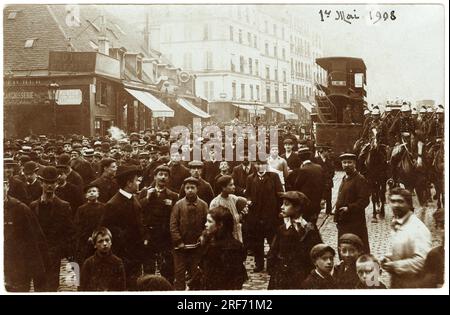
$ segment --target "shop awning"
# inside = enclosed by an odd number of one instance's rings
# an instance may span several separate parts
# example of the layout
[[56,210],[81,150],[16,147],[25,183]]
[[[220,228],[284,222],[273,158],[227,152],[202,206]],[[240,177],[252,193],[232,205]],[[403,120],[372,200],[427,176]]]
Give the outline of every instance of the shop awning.
[[242,104],[232,103],[233,106],[249,111],[251,113],[261,114],[265,114],[265,111],[264,106],[260,105],[250,104]]
[[136,99],[143,104],[152,111],[152,117],[174,117],[174,111],[169,107],[163,103],[157,98],[148,92],[125,88],[125,90],[129,93]]
[[300,102],[303,107],[310,113],[312,112],[312,109],[313,105],[307,102]]
[[201,118],[208,118],[212,117],[210,115],[191,103],[187,99],[183,98],[178,98],[177,101],[178,104],[188,111],[197,116]]
[[286,119],[298,119],[298,115],[287,110],[283,108],[275,107],[267,107],[274,111],[285,116]]

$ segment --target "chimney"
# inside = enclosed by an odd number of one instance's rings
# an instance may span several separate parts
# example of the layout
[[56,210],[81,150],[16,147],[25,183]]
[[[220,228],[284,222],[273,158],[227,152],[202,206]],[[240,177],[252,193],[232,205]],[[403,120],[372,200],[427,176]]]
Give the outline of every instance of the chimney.
[[109,55],[109,41],[106,35],[106,17],[102,14],[100,18],[101,23],[100,28],[101,29],[100,34],[98,38],[99,47],[98,51],[101,53],[108,55]]
[[150,47],[151,49],[150,42],[149,24],[149,14],[150,13],[146,12],[146,21],[144,31],[144,47],[148,53],[149,51],[150,53]]
[[148,43],[149,41],[149,47],[157,51],[160,51],[160,26],[158,25],[152,25],[154,26],[149,26],[149,38]]

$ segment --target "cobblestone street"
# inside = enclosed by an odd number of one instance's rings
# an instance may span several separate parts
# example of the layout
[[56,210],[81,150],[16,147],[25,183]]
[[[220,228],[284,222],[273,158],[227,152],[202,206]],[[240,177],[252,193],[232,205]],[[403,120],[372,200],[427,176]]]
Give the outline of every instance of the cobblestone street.
[[[386,206],[386,216],[384,220],[380,220],[376,223],[371,223],[372,215],[372,202],[366,209],[366,220],[368,229],[371,251],[376,257],[380,259],[386,254],[390,247],[390,223],[392,219],[392,213],[388,206]],[[246,263],[249,279],[244,285],[244,290],[266,290],[269,282],[269,276],[265,271],[260,273],[254,273],[253,269],[255,266],[253,257],[249,256]],[[332,216],[328,216],[321,212],[318,222],[318,226],[324,243],[328,244],[337,250],[337,229]],[[76,281],[75,272],[71,270],[72,266],[63,260],[62,265],[60,291],[76,291]],[[435,232],[433,221],[432,214],[436,208],[435,202],[428,204],[424,218],[427,226],[431,231],[433,238],[433,246],[439,245],[440,241]],[[344,172],[337,172],[334,178],[333,197],[333,204],[334,204],[342,177],[344,176]],[[385,271],[382,275],[382,282],[389,287],[389,276]],[[413,197],[416,208],[416,215],[419,210],[417,198]],[[266,244],[266,253],[270,247]]]

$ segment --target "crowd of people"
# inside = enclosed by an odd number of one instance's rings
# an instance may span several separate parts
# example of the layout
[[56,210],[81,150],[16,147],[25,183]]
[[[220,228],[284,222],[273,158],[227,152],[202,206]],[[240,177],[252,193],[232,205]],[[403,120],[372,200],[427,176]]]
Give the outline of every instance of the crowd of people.
[[[269,144],[267,158],[253,157],[245,146],[243,161],[224,161],[214,146],[205,148],[201,160],[185,159],[193,149],[171,138],[169,131],[133,133],[127,138],[118,140],[108,137],[89,138],[76,135],[69,137],[44,135],[4,140],[5,283],[7,290],[19,292],[36,291],[57,291],[60,285],[61,259],[66,258],[80,267],[79,291],[166,290],[240,290],[248,277],[245,262],[248,255],[255,257],[254,273],[266,272],[271,276],[267,289],[348,289],[385,288],[379,277],[383,270],[391,274],[391,288],[436,287],[443,284],[443,247],[431,249],[431,235],[427,227],[414,214],[412,191],[394,185],[387,195],[393,213],[391,251],[379,259],[371,255],[365,213],[370,200],[371,186],[359,164],[360,153],[347,152],[338,157],[344,173],[334,208],[331,199],[335,166],[331,144],[316,144],[309,139],[300,139],[293,128],[288,126],[281,132],[278,144]],[[316,223],[322,209],[326,214],[333,215],[338,228],[337,253],[330,244],[324,244]],[[376,107],[365,124],[362,139],[372,140],[373,129],[385,130],[388,114],[380,121]],[[401,138],[409,125],[395,119],[391,126],[393,136],[398,130]],[[437,137],[438,127],[428,122],[427,137]],[[443,228],[443,209],[438,209],[435,214],[437,225]],[[238,141],[247,141],[246,136],[238,136],[229,144],[234,148]],[[269,244],[269,252],[264,254],[265,242]],[[336,253],[340,262],[335,264]]]

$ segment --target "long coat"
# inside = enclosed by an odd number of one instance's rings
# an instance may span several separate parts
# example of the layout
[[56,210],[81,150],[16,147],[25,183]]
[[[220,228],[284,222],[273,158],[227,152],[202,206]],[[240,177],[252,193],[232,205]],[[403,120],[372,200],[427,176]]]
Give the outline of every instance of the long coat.
[[113,247],[114,253],[124,261],[125,267],[129,264],[135,264],[140,261],[143,247],[143,234],[142,211],[141,207],[138,201],[134,196],[130,199],[126,198],[122,193],[118,192],[105,204],[104,214],[100,224],[106,227],[111,231],[113,239]]
[[83,179],[80,175],[79,173],[72,169],[70,173],[67,176],[67,182],[69,182],[80,188],[80,190],[83,189],[85,183],[84,183]]
[[178,195],[167,188],[160,193],[154,192],[147,199],[147,190],[142,190],[139,200],[142,208],[144,231],[144,240],[148,240],[148,244],[147,248],[153,252],[157,252],[165,250],[170,250],[172,247],[170,231],[170,218],[173,206],[174,206],[178,199]]
[[69,203],[60,199],[56,196],[54,196],[53,200],[50,204],[48,209],[44,204],[42,204],[40,199],[32,202],[30,206],[31,210],[36,214],[43,232],[46,238],[51,258],[57,259],[55,258],[72,257],[74,253],[75,226],[72,220],[72,211]]
[[5,286],[8,291],[16,291],[14,292],[28,291],[31,278],[36,279],[44,277],[45,273],[48,256],[48,250],[44,234],[34,213],[25,204],[14,198],[8,197],[4,204],[4,272]]
[[313,163],[306,163],[299,168],[295,170],[288,176],[287,183],[287,190],[292,190],[299,191],[303,193],[307,196],[311,203],[311,208],[306,210],[304,214],[305,219],[308,220],[312,219],[313,217],[317,217],[321,209],[320,205],[325,185],[325,179],[322,168],[320,165]]
[[[352,233],[360,237],[364,245],[364,252],[368,254],[370,251],[366,221],[365,209],[369,203],[370,190],[366,179],[362,175],[356,172],[349,177],[345,176],[342,180],[339,190],[338,197],[336,203],[336,212],[335,219],[337,223],[338,233],[338,238],[345,233]],[[348,211],[339,213],[340,207],[348,207]]]
[[234,181],[235,187],[235,193],[236,195],[244,197],[245,195],[244,193],[248,176],[251,175],[256,172],[256,168],[252,163],[250,166],[249,173],[245,172],[243,163],[233,168],[232,175]]
[[308,223],[305,227],[301,228],[297,231],[294,227],[287,229],[284,224],[279,227],[273,240],[268,255],[268,270],[271,276],[269,283],[268,289],[300,289],[302,283],[306,278],[309,273],[314,267],[310,258],[310,250],[316,245],[322,242],[320,234],[315,225]]
[[94,254],[94,249],[93,244],[89,242],[89,238],[91,237],[94,230],[99,226],[101,218],[104,214],[105,204],[100,202],[93,203],[87,202],[78,208],[76,212],[74,221],[76,228],[76,251],[75,258],[78,263],[82,266],[84,260]]
[[282,192],[283,190],[278,174],[270,172],[266,172],[260,180],[257,172],[247,177],[246,196],[252,203],[249,208],[249,212],[246,218],[246,221],[248,232],[251,236],[258,235],[260,230],[268,230],[275,231],[276,228],[281,222],[279,215],[281,203],[278,193]]

